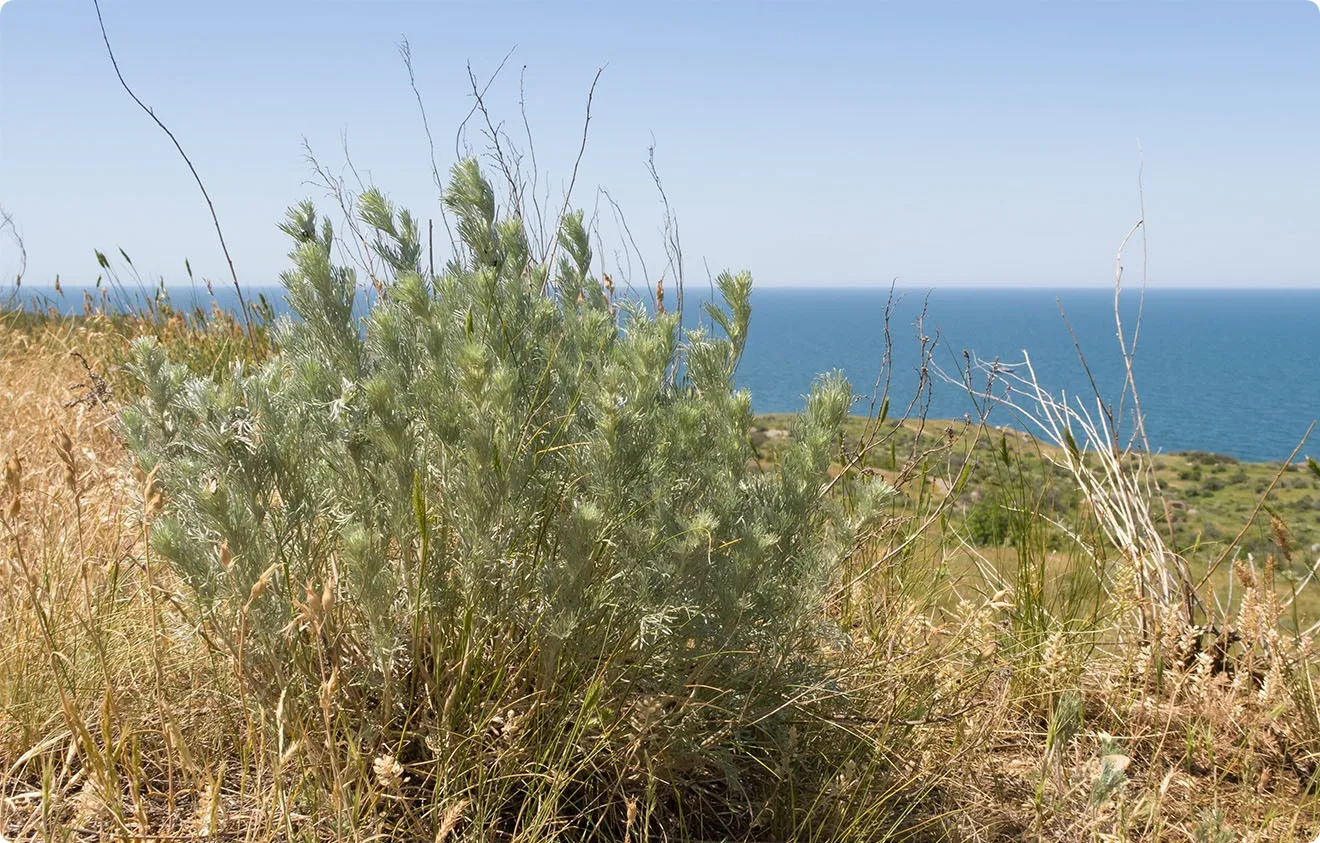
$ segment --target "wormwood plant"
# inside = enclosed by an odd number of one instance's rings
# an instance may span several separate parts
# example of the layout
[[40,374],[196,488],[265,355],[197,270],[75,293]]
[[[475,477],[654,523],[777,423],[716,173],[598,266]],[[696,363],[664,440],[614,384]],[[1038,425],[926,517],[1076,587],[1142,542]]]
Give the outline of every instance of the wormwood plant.
[[295,242],[283,283],[298,318],[280,326],[271,358],[212,378],[193,375],[150,339],[137,342],[132,367],[146,394],[122,415],[129,447],[163,490],[166,509],[151,531],[153,546],[187,584],[205,631],[233,656],[245,694],[274,717],[284,746],[297,746],[309,771],[334,785],[341,812],[399,815],[421,825],[453,828],[459,814],[488,828],[582,834],[659,828],[708,837],[790,827],[817,810],[845,760],[857,769],[860,749],[832,719],[847,715],[847,697],[830,676],[822,598],[837,559],[851,551],[892,490],[878,480],[844,477],[825,495],[831,456],[853,396],[841,375],[818,380],[781,464],[767,473],[750,458],[750,395],[731,385],[749,326],[751,279],[747,273],[718,277],[723,306],[708,305],[709,328],[686,329],[676,315],[620,300],[590,272],[591,254],[581,212],[564,217],[550,262],[534,260],[522,221],[498,216],[493,190],[472,160],[456,165],[444,198],[456,221],[464,252],[435,278],[423,273],[417,221],[374,190],[362,195],[357,212],[390,276],[361,322],[354,317],[356,274],[335,262],[336,234],[308,201],[292,209],[282,228]]

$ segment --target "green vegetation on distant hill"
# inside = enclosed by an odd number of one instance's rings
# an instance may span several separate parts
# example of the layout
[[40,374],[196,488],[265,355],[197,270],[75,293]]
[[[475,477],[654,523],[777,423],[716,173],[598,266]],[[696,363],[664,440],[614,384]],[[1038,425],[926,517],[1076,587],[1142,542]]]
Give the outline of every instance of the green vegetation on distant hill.
[[[1169,533],[1171,547],[1188,557],[1194,574],[1217,557],[1248,523],[1268,489],[1268,500],[1236,548],[1262,562],[1271,554],[1278,556],[1278,570],[1284,579],[1300,582],[1320,559],[1320,477],[1306,464],[1253,463],[1204,452],[1178,452],[1150,457],[1163,499],[1155,504],[1156,514]],[[1068,472],[1056,464],[1061,451],[1013,427],[979,427],[966,421],[933,420],[885,423],[881,436],[889,440],[887,447],[868,455],[867,466],[891,478],[916,454],[926,453],[924,468],[941,476],[956,475],[965,460],[971,465],[965,486],[953,506],[962,517],[961,531],[972,544],[986,550],[1010,542],[1013,495],[1009,486],[1025,486],[1038,491],[1039,513],[1073,524],[1083,500]],[[771,466],[791,441],[792,414],[768,414],[754,418],[751,434],[757,457]],[[872,420],[854,415],[845,425],[839,453],[852,453],[875,432]],[[1302,601],[1311,620],[1320,620],[1320,600],[1306,597]],[[1051,543],[1057,548],[1065,537],[1056,529]],[[1228,569],[1218,575],[1226,582]]]

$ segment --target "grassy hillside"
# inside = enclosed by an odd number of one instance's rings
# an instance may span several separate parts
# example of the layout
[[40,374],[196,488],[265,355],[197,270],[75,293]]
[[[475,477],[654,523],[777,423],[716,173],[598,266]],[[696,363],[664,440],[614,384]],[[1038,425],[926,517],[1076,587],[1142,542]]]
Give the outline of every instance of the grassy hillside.
[[[1311,583],[1298,602],[1285,606],[1306,554],[1265,562],[1279,536],[1267,525],[1248,530],[1256,564],[1227,565],[1201,593],[1227,610],[1197,617],[1220,635],[1171,625],[1154,644],[1141,632],[1109,550],[1088,526],[1083,498],[1036,440],[938,422],[881,430],[865,468],[899,489],[867,541],[830,576],[834,586],[819,605],[820,619],[836,631],[829,685],[857,703],[829,721],[876,750],[838,767],[828,787],[778,798],[811,800],[793,839],[910,840],[1311,840],[1320,821],[1315,789],[1320,738],[1309,638],[1295,639],[1293,609],[1316,618]],[[254,699],[240,666],[199,619],[186,586],[145,544],[163,501],[153,478],[135,472],[116,431],[115,413],[133,397],[130,381],[116,373],[133,335],[152,332],[207,372],[253,353],[228,327],[94,320],[0,321],[0,453],[7,461],[0,568],[0,829],[9,840],[155,836],[301,840],[425,836],[435,839],[562,839],[582,833],[563,815],[501,816],[482,800],[548,798],[540,784],[555,783],[560,810],[585,797],[586,769],[545,754],[561,738],[515,729],[537,710],[522,704],[482,715],[483,731],[447,748],[445,765],[467,760],[524,772],[499,789],[450,790],[435,774],[446,767],[426,748],[354,744],[327,697],[328,726],[293,722],[287,708]],[[1279,469],[1191,455],[1157,457],[1157,474],[1172,500],[1175,534],[1195,573],[1247,521],[1256,491]],[[636,753],[692,715],[680,699],[643,709],[634,698],[596,753]],[[1284,472],[1272,504],[1300,546],[1313,534],[1316,478],[1294,468]],[[619,783],[618,839],[672,838],[647,825],[646,812],[664,810],[653,789]],[[758,417],[748,443],[766,471],[775,472],[792,439],[794,417]],[[831,477],[869,440],[865,419],[848,420]],[[339,613],[354,597],[344,592],[316,605]],[[113,388],[98,393],[75,351]],[[595,755],[588,769],[611,770],[610,759]],[[1018,511],[1001,524],[991,505]],[[966,464],[967,482],[944,506]]]
[[[1233,557],[1276,558],[1278,587],[1287,596],[1306,581],[1320,557],[1320,476],[1303,461],[1291,464],[1243,462],[1231,457],[1200,452],[1179,452],[1149,457],[1159,494],[1154,507],[1172,548],[1187,558],[1191,570],[1198,578],[1231,546]],[[866,417],[854,417],[847,423],[843,453],[854,453],[872,437],[888,440],[885,446],[873,450],[868,461],[882,475],[893,479],[915,453],[927,452],[926,467],[937,479],[955,477],[966,459],[972,464],[965,487],[952,503],[952,525],[980,553],[1000,559],[1011,536],[987,526],[987,511],[1013,505],[1011,488],[1025,485],[1039,492],[1035,500],[1046,515],[1072,523],[1084,501],[1071,475],[1060,466],[1061,450],[1012,427],[979,427],[962,420],[888,421],[878,433]],[[772,466],[792,438],[793,417],[784,413],[757,416],[750,434],[757,458]],[[1301,619],[1308,624],[1320,619],[1320,603],[1309,589],[1302,589],[1296,603]],[[1222,564],[1210,579],[1227,595],[1231,579],[1231,565]],[[1052,539],[1056,550],[1067,541],[1060,530]]]

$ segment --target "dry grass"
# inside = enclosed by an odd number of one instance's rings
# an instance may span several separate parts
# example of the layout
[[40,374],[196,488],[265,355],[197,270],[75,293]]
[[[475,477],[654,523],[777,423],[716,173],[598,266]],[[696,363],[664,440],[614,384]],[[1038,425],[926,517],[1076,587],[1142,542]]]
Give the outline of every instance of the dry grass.
[[237,760],[231,738],[244,716],[230,694],[228,674],[172,607],[173,582],[145,553],[144,495],[149,485],[134,472],[117,437],[112,403],[88,399],[87,375],[74,350],[101,362],[112,358],[122,335],[93,321],[84,326],[59,321],[30,328],[0,326],[0,453],[6,461],[5,510],[0,535],[0,745],[0,830],[12,839],[63,839],[86,827],[117,830],[121,835],[192,829],[216,770]]
[[[969,551],[952,528],[927,530],[900,555],[878,546],[874,558],[893,557],[884,567],[857,560],[857,570],[872,571],[828,610],[850,631],[838,665],[855,687],[891,685],[883,715],[907,733],[894,792],[912,801],[899,826],[860,819],[833,834],[851,839],[978,840],[1311,840],[1320,828],[1320,804],[1315,795],[1320,729],[1310,642],[1281,632],[1271,564],[1237,567],[1235,616],[1211,618],[1218,635],[1189,627],[1184,616],[1146,600],[1140,589],[1124,589],[1121,564],[1108,569],[1077,553],[1071,563],[1094,572],[1098,608],[1084,615],[1054,597],[1077,572],[1053,558],[1033,583],[1011,565],[984,565],[975,576],[941,577],[952,557]],[[0,456],[8,462],[0,501],[0,835],[9,840],[240,838],[246,840],[392,837],[400,833],[398,793],[409,770],[395,757],[367,758],[375,800],[353,825],[334,827],[332,798],[305,789],[297,748],[286,744],[278,713],[244,705],[231,661],[208,646],[201,629],[187,619],[176,583],[145,551],[150,512],[159,505],[151,480],[134,472],[114,432],[114,400],[73,402],[87,377],[73,350],[104,370],[124,339],[92,322],[0,323]],[[471,820],[470,802],[458,798],[433,808],[436,841],[493,837]],[[832,799],[879,799],[875,792],[842,778]],[[903,678],[922,679],[926,703],[902,699]],[[640,806],[624,805],[629,831]]]

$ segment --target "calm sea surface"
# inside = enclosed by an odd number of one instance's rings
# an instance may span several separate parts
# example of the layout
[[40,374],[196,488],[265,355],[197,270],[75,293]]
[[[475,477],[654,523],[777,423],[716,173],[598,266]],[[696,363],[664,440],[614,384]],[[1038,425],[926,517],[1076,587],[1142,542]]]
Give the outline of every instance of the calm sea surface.
[[[1152,447],[1165,451],[1198,449],[1230,454],[1246,460],[1280,460],[1288,456],[1320,412],[1320,290],[1161,290],[1148,290],[1134,368]],[[948,288],[931,291],[901,290],[890,324],[893,347],[891,404],[896,411],[917,389],[921,334],[937,342],[933,360],[948,373],[957,376],[965,350],[985,360],[1020,361],[1027,350],[1043,388],[1084,397],[1093,395],[1058,307],[1061,302],[1104,396],[1116,399],[1123,381],[1109,290],[973,289]],[[864,413],[883,361],[886,289],[761,288],[754,293],[751,332],[737,381],[752,392],[756,412],[798,411],[816,374],[841,368],[864,398],[857,410]],[[947,382],[933,384],[930,416],[959,417],[974,410],[964,391]],[[68,290],[59,298],[48,289],[24,288],[27,303],[41,296],[62,309],[81,311],[82,290]],[[1129,337],[1135,324],[1138,292],[1125,292],[1123,311]],[[190,290],[171,290],[176,307],[189,304]],[[996,410],[991,422],[1013,424],[1012,416]],[[1302,451],[1320,455],[1320,437]],[[279,289],[264,289],[269,299],[279,300]],[[216,290],[222,307],[233,300]],[[917,322],[924,304],[927,313],[918,330]],[[688,293],[689,313],[697,296]]]
[[[1151,447],[1166,451],[1198,449],[1230,454],[1246,460],[1283,460],[1320,415],[1320,290],[1166,290],[1147,291],[1134,368]],[[1058,307],[1061,303],[1103,396],[1116,401],[1123,382],[1123,367],[1116,336],[1112,290],[948,289],[925,292],[906,291],[890,323],[894,346],[892,405],[913,394],[920,356],[916,321],[924,301],[927,311],[922,333],[939,341],[932,359],[950,375],[959,372],[965,350],[985,360],[1020,361],[1027,351],[1043,388],[1082,397],[1094,396]],[[740,381],[751,389],[758,412],[798,408],[812,372],[834,367],[844,370],[858,392],[871,392],[883,353],[882,326],[887,290],[783,290],[759,291]],[[952,384],[935,383],[930,411],[932,417],[958,417],[973,410],[965,393]],[[1127,293],[1122,308],[1128,337],[1135,326],[1139,294]],[[1320,438],[1303,451],[1320,455]],[[996,411],[990,420],[1008,423],[1013,420]]]

